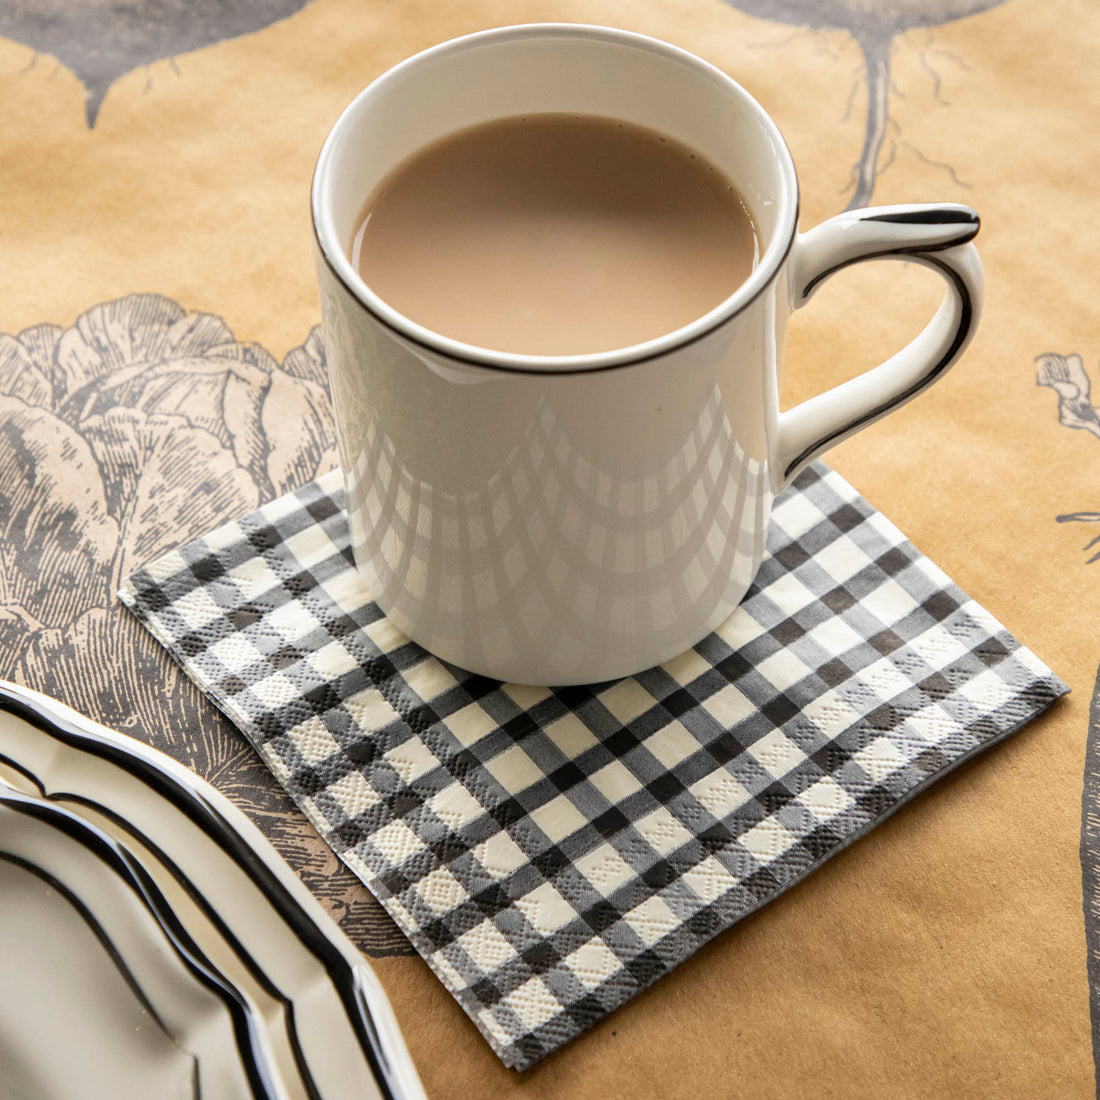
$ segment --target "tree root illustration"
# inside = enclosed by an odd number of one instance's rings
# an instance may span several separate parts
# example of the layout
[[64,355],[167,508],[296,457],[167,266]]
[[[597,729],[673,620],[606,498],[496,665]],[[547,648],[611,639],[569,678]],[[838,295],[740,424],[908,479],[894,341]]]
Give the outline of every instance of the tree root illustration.
[[[851,193],[846,209],[864,207],[871,201],[877,180],[893,160],[897,143],[888,139],[891,127],[897,127],[890,115],[890,93],[900,94],[891,77],[891,51],[897,38],[919,27],[928,29],[993,8],[1005,0],[883,0],[874,4],[863,0],[727,0],[732,6],[761,19],[795,25],[814,30],[844,30],[855,38],[863,55],[862,75],[866,83],[868,104],[861,150],[852,170]],[[942,94],[942,76],[930,59],[945,57],[964,70],[968,68],[964,60],[949,51],[930,48],[930,42],[920,50],[921,66],[933,79],[933,93],[940,105],[948,105]],[[946,168],[955,182],[964,187],[952,168],[905,142],[926,163]]]

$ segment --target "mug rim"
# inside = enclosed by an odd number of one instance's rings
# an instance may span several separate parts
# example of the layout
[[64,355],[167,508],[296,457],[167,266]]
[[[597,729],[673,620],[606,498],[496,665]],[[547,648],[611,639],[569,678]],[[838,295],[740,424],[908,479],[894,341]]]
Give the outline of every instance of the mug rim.
[[[410,342],[459,363],[507,373],[551,375],[590,373],[633,366],[673,353],[712,334],[754,303],[776,278],[793,245],[797,232],[800,198],[793,156],[775,121],[746,89],[722,70],[694,54],[655,37],[594,24],[547,22],[500,27],[452,38],[410,56],[376,77],[345,107],[327,135],[316,162],[311,187],[311,222],[318,253],[332,274],[375,320]],[[387,304],[356,271],[339,240],[333,222],[328,182],[336,149],[355,115],[380,87],[429,59],[491,41],[560,36],[621,42],[677,59],[722,85],[764,124],[777,155],[780,188],[775,232],[752,274],[713,309],[683,326],[644,342],[600,352],[565,355],[539,355],[493,350],[448,337],[422,325]]]

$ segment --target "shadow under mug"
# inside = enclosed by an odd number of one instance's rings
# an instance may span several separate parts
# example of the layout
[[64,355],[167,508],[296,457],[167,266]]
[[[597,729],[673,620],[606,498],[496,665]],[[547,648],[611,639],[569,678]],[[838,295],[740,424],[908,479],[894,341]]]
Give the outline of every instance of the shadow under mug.
[[[975,331],[982,299],[982,267],[973,243],[980,222],[972,210],[958,205],[880,207],[844,213],[800,235],[795,165],[776,125],[748,93],[719,69],[672,45],[626,31],[573,24],[534,24],[485,31],[444,43],[406,60],[371,83],[340,116],[321,150],[311,191],[324,329],[354,556],[368,591],[399,630],[443,660],[495,679],[545,685],[596,682],[629,675],[672,658],[700,641],[735,609],[759,569],[773,496],[819,453],[922,392],[954,363]],[[430,331],[385,304],[353,269],[347,253],[362,205],[373,188],[410,154],[450,132],[498,117],[536,112],[593,113],[656,129],[701,152],[736,183],[753,213],[762,241],[758,268],[728,299],[687,326],[642,344],[599,354],[552,357],[504,353],[470,346]],[[828,275],[850,264],[879,256],[928,265],[946,280],[946,296],[925,330],[898,354],[867,372],[784,413],[778,406],[778,375],[786,321]]]

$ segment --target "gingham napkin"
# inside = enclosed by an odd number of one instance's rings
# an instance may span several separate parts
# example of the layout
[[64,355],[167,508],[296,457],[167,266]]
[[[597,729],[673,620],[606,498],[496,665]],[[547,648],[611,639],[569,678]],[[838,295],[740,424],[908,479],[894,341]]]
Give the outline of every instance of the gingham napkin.
[[738,612],[693,650],[657,668],[618,682],[554,690],[504,685],[445,665],[402,636],[371,601],[352,565],[339,473],[335,472],[155,561],[131,577],[119,595],[243,732],[335,851],[373,891],[508,1066],[525,1069],[656,980],[704,943],[796,882],[952,767],[1017,729],[1069,689],[982,608],[973,602],[839,476],[818,462],[777,500],[761,574]]

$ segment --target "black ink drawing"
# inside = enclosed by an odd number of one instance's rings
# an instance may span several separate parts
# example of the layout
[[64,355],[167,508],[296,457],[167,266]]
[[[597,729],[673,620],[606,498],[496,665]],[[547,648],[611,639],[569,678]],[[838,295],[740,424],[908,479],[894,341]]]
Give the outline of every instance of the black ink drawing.
[[27,685],[163,750],[218,786],[250,814],[363,950],[373,954],[412,953],[387,915],[300,815],[238,731],[206,700],[114,596],[121,578],[154,557],[336,466],[334,427],[319,328],[279,363],[259,345],[239,342],[220,317],[188,311],[161,295],[134,295],[89,309],[68,329],[45,323],[0,340],[0,677]]
[[[896,138],[885,162],[881,162],[883,148],[892,125],[889,105],[891,86],[891,51],[895,38],[910,30],[935,27],[997,6],[1005,0],[833,0],[726,0],[733,6],[753,16],[817,30],[841,30],[852,34],[861,48],[867,85],[868,105],[862,150],[853,168],[853,192],[846,209],[863,207],[871,200],[877,177],[891,162],[896,151]],[[941,77],[931,64],[926,51],[922,56],[922,64],[932,78],[935,94],[940,100]],[[938,55],[962,65],[962,61],[946,51],[935,51]],[[960,182],[949,165],[934,162],[948,171],[956,183]],[[915,150],[925,160],[930,159]]]
[[[1077,354],[1063,355],[1055,353],[1045,353],[1037,358],[1037,385],[1053,388],[1058,396],[1058,422],[1068,428],[1087,431],[1100,439],[1100,416],[1090,397],[1090,381],[1081,356]],[[1080,522],[1100,522],[1100,511],[1080,511],[1056,515],[1057,523]],[[1087,543],[1085,550],[1090,552],[1100,541],[1100,534]],[[1100,550],[1088,559],[1089,565],[1100,560]]]
[[[1082,803],[1080,850],[1087,969],[1090,997],[1090,1012],[1097,1095],[1100,1099],[1100,673],[1098,669],[1091,702],[1086,743]],[[1058,397],[1058,422],[1067,428],[1085,431],[1100,439],[1100,411],[1091,403],[1091,383],[1081,355],[1048,352],[1036,357],[1036,385],[1053,389]],[[1080,511],[1056,515],[1057,522],[1100,522],[1100,511]],[[1090,552],[1100,541],[1100,535],[1087,542],[1085,550]],[[1089,565],[1100,560],[1100,550],[1087,559]]]
[[1083,904],[1093,1054],[1096,1076],[1096,1094],[1100,1099],[1100,670],[1098,670],[1091,701],[1085,751],[1080,850]]
[[0,3],[0,34],[34,49],[33,65],[40,53],[51,55],[75,74],[84,86],[87,126],[94,127],[100,105],[113,82],[130,70],[264,28],[302,9],[309,0],[146,0],[17,0]]

